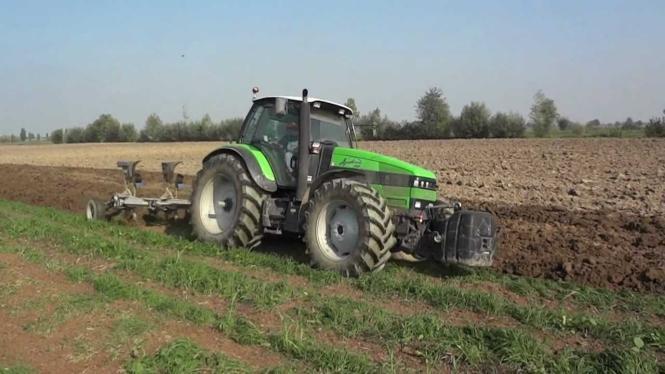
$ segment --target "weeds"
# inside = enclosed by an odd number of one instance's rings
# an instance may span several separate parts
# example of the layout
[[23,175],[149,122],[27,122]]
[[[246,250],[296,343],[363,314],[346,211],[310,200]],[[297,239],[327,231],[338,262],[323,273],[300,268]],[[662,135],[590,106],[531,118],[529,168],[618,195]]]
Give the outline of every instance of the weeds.
[[1,362],[0,365],[0,374],[29,374],[34,373],[34,370],[28,366],[23,364],[19,364],[11,366],[5,365],[4,366]]
[[157,353],[152,356],[142,357],[129,361],[125,366],[125,370],[129,373],[191,373],[200,372],[223,373],[250,373],[249,368],[239,361],[230,358],[220,353],[213,353],[203,349],[197,345],[188,340],[178,339],[161,348]]
[[[56,242],[61,250],[84,256],[99,256],[115,262],[114,271],[125,270],[167,286],[225,298],[230,306],[220,313],[125,281],[110,273],[98,274],[86,268],[66,266],[62,268],[72,280],[90,282],[101,296],[108,300],[122,299],[139,301],[148,308],[170,316],[217,329],[240,344],[262,346],[323,371],[339,370],[365,372],[395,370],[400,364],[394,359],[398,347],[410,347],[428,363],[450,363],[453,368],[468,364],[477,368],[501,366],[515,370],[555,372],[632,371],[659,371],[652,351],[663,352],[665,331],[660,327],[650,326],[637,319],[629,319],[616,323],[596,315],[515,303],[498,294],[457,287],[462,282],[493,282],[517,294],[535,298],[551,298],[573,300],[575,305],[600,305],[602,309],[658,309],[664,298],[591,289],[568,284],[501,276],[485,271],[468,271],[449,283],[432,282],[431,278],[389,265],[384,272],[348,281],[331,272],[312,270],[306,265],[274,256],[240,250],[219,251],[213,246],[99,222],[89,223],[79,217],[52,210],[0,202],[0,211],[6,211],[8,218],[0,217],[0,231],[14,238],[29,238],[33,242]],[[437,315],[417,313],[406,318],[367,303],[343,297],[332,298],[311,290],[284,319],[282,328],[277,332],[268,331],[238,313],[236,307],[238,303],[250,304],[264,311],[302,295],[302,287],[292,287],[286,281],[266,282],[244,274],[241,270],[223,271],[207,264],[196,256],[219,255],[238,267],[257,266],[307,278],[316,286],[341,282],[353,286],[380,303],[382,297],[398,297],[405,301],[418,300],[442,311],[469,310],[488,316],[508,316],[531,328],[497,328],[477,326],[448,326]],[[366,356],[322,344],[312,337],[314,329],[326,329],[346,337],[367,340],[386,347],[390,362],[385,366],[377,365]],[[541,329],[596,337],[612,344],[614,348],[596,353],[567,350],[556,352],[533,336],[532,331]],[[51,260],[38,251],[23,250],[22,255],[45,264]],[[154,367],[141,360],[134,360],[145,367]]]

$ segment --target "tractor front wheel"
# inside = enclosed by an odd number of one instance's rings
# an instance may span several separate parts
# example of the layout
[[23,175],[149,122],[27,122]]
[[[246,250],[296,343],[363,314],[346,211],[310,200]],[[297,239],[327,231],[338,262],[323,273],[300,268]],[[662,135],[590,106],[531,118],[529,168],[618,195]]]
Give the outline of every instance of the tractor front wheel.
[[250,177],[242,161],[233,155],[221,154],[206,161],[202,169],[197,175],[192,195],[191,220],[194,232],[198,239],[209,242],[216,242],[223,248],[231,248],[236,247],[253,248],[259,244],[262,237],[261,214],[262,204],[266,197]]
[[383,198],[367,184],[347,179],[337,179],[323,183],[314,193],[305,217],[305,239],[311,259],[311,264],[316,267],[337,271],[346,276],[357,276],[363,273],[382,269],[391,256],[390,250],[397,242],[394,235],[395,227],[391,219],[391,214]]

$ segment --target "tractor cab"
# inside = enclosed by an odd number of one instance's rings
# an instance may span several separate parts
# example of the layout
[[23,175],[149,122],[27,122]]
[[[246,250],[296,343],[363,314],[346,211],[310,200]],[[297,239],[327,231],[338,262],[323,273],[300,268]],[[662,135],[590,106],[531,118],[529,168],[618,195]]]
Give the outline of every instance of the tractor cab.
[[[302,99],[298,97],[279,96],[256,98],[242,126],[239,142],[258,148],[265,156],[275,176],[277,186],[281,188],[288,188],[295,189],[297,185],[298,163]],[[311,148],[312,144],[326,144],[352,148],[355,141],[355,137],[351,120],[352,111],[348,107],[325,100],[315,99],[306,99],[310,105],[309,126],[308,130],[309,138],[305,142],[306,148]]]

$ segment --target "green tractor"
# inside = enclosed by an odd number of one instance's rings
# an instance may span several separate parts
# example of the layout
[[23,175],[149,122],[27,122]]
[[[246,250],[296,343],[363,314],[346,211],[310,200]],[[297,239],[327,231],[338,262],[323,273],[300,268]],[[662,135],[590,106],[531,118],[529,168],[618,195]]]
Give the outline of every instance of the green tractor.
[[308,98],[307,90],[303,90],[302,97],[256,97],[243,125],[238,141],[210,152],[203,160],[203,167],[197,174],[192,193],[190,212],[194,232],[200,240],[217,243],[223,248],[238,247],[253,248],[261,242],[264,233],[296,235],[303,238],[313,266],[337,271],[347,276],[357,276],[362,273],[380,270],[392,256],[412,260],[432,259],[446,263],[457,263],[473,266],[490,266],[496,249],[496,225],[494,217],[489,213],[462,210],[460,204],[445,202],[437,197],[437,180],[433,172],[394,158],[358,149],[350,108],[330,101]]

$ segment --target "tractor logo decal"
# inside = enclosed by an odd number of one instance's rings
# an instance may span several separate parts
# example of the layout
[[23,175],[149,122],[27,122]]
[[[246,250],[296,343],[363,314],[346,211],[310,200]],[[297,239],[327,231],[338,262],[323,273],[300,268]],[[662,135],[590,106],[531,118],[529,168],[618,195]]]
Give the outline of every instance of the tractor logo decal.
[[356,168],[360,168],[361,164],[361,160],[357,158],[348,157],[344,159],[337,165],[340,167]]

